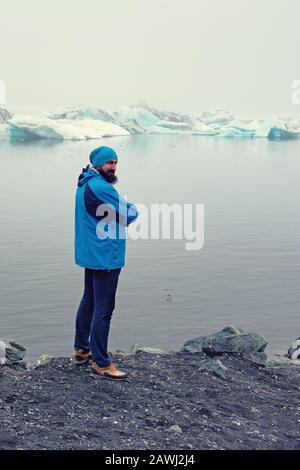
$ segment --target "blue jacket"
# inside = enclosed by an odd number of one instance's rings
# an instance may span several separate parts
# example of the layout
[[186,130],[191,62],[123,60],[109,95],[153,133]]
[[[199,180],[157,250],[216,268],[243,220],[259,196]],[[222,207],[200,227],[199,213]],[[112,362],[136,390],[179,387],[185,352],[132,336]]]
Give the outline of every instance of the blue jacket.
[[138,214],[136,207],[118,194],[115,188],[102,175],[98,174],[93,170],[87,167],[79,176],[76,194],[75,223],[75,263],[81,267],[99,270],[106,270],[122,268],[125,264],[126,236],[126,227],[137,218]]

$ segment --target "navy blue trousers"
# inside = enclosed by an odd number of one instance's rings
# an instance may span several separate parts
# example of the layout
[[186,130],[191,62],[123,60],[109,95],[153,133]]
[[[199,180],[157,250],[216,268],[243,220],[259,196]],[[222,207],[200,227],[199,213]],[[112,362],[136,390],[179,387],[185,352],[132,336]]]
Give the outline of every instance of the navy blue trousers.
[[107,270],[92,270],[86,268],[84,278],[84,293],[79,306],[76,317],[75,349],[82,349],[87,351],[91,351],[93,359],[100,367],[108,366],[111,362],[109,358],[107,348],[111,317],[115,306],[115,297],[119,276],[121,269]]

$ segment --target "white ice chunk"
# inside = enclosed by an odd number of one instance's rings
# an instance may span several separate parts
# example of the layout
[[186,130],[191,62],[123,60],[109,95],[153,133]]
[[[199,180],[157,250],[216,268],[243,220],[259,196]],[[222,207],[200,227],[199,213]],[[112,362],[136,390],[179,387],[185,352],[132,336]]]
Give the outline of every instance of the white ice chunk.
[[80,119],[76,120],[64,119],[55,120],[44,117],[20,116],[16,116],[8,122],[10,136],[14,138],[27,139],[42,138],[53,139],[80,140],[91,139],[95,139],[103,137],[114,136],[129,135],[129,132],[117,125],[113,123],[90,119]]

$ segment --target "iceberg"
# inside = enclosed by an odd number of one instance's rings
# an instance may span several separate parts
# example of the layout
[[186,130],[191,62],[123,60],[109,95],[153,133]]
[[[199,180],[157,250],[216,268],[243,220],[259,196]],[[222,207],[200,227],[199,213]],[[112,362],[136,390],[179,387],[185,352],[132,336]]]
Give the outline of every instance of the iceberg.
[[287,120],[283,122],[279,120],[274,126],[270,128],[268,135],[268,139],[273,140],[286,140],[299,139],[300,137],[300,124],[298,121],[294,120]]
[[194,116],[177,112],[163,111],[150,107],[143,103],[132,106],[124,106],[112,112],[95,107],[95,108],[80,105],[66,108],[50,113],[44,113],[39,116],[32,116],[18,115],[13,117],[5,110],[0,110],[0,135],[8,134],[11,139],[19,140],[42,139],[77,140],[96,139],[109,136],[121,136],[133,134],[185,134],[236,139],[267,138],[271,140],[277,140],[296,139],[300,138],[300,120],[285,118],[279,118],[273,115],[269,116],[264,119],[242,118],[237,118],[228,110],[216,109]]
[[62,118],[54,120],[44,117],[14,116],[8,123],[9,127],[8,129],[9,135],[12,140],[56,139],[57,140],[79,140],[96,139],[104,137],[119,136],[129,135],[128,131],[113,123],[92,119],[77,119],[75,120]]
[[76,120],[89,119],[100,120],[108,122],[114,122],[114,118],[112,114],[106,111],[99,108],[94,109],[90,107],[80,106],[76,106],[74,107],[66,107],[60,111],[47,113],[43,113],[42,116],[53,120],[62,120],[60,119]]
[[271,128],[268,135],[268,139],[271,140],[286,140],[299,139],[300,137],[300,132],[296,132],[285,129],[278,128],[274,127],[276,128]]
[[213,110],[208,112],[204,112],[199,116],[199,120],[207,124],[216,124],[221,126],[224,125],[229,124],[234,118],[232,114],[228,111],[220,109],[215,109]]
[[159,123],[158,127],[161,128],[161,127],[167,129],[171,131],[181,131],[181,132],[185,131],[189,131],[193,128],[192,127],[189,123],[185,122],[167,121],[161,120]]
[[138,107],[123,107],[114,113],[115,118],[119,125],[125,128],[131,133],[142,133],[151,132],[156,126],[160,119],[154,115],[147,109],[142,108]]
[[156,110],[154,108],[150,108],[146,105],[139,105],[132,107],[124,107],[114,112],[115,119],[117,123],[132,133],[149,133],[153,134],[172,133],[181,133],[187,131],[191,131],[193,127],[193,121],[191,117],[177,113],[167,112]]

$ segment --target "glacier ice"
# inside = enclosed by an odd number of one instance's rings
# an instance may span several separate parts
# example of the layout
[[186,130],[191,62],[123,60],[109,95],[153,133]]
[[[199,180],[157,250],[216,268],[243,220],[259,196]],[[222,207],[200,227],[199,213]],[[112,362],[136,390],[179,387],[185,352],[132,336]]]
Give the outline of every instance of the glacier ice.
[[268,137],[270,140],[286,140],[299,139],[300,137],[300,132],[291,131],[287,129],[278,128],[274,127],[275,128],[271,128],[269,132]]
[[33,116],[17,115],[13,117],[5,110],[0,110],[0,135],[7,133],[13,139],[21,140],[38,139],[80,140],[101,138],[107,136],[120,136],[139,133],[144,134],[184,134],[232,138],[268,138],[272,140],[282,140],[300,138],[300,120],[286,118],[282,118],[272,115],[264,119],[236,118],[231,112],[220,109],[216,109],[193,116],[186,114],[175,112],[162,111],[148,106],[144,103],[132,106],[125,106],[115,111],[110,112],[102,109],[82,106],[67,107],[55,112],[45,113],[39,116]]
[[9,136],[13,139],[19,139],[23,140],[34,139],[46,139],[69,140],[79,140],[94,139],[113,136],[129,135],[128,131],[113,123],[94,119],[67,119],[63,118],[59,119],[50,119],[46,117],[14,116],[9,122]]
[[59,111],[47,113],[43,113],[42,116],[53,120],[67,119],[72,120],[90,119],[99,120],[110,122],[114,122],[114,118],[112,114],[106,111],[99,108],[92,108],[88,106],[76,106],[74,107],[67,107]]

